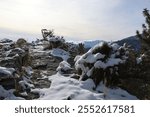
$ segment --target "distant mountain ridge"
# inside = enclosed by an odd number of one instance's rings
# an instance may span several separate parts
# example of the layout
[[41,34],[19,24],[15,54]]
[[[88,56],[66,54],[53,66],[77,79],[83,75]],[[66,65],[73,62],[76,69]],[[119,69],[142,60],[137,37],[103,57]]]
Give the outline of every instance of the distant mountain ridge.
[[128,45],[130,45],[135,51],[139,51],[141,48],[141,44],[139,39],[135,36],[130,36],[132,37],[125,38],[121,40],[115,42],[117,43],[117,44],[121,46],[125,43]]
[[[113,42],[116,43],[121,46],[125,43],[128,45],[130,45],[135,51],[139,51],[141,48],[141,44],[139,39],[135,36],[131,36],[126,38],[116,41]],[[93,47],[97,44],[101,42],[104,42],[104,40],[91,40],[89,41],[84,41],[83,43],[85,48],[88,49],[92,48]],[[4,39],[0,39],[0,42],[8,42],[12,41],[12,40],[5,38]]]
[[[139,51],[141,48],[141,44],[139,39],[135,36],[130,36],[132,37],[128,37],[121,40],[115,41],[113,42],[116,43],[121,46],[125,43],[128,45],[130,45],[132,49],[133,48],[135,51]],[[83,43],[85,48],[88,49],[92,48],[92,47],[101,42],[105,42],[102,40],[95,40],[91,41],[84,41]]]
[[90,41],[84,41],[83,43],[85,48],[89,48],[88,49],[93,47],[99,43],[101,42],[105,42],[102,40],[92,40]]

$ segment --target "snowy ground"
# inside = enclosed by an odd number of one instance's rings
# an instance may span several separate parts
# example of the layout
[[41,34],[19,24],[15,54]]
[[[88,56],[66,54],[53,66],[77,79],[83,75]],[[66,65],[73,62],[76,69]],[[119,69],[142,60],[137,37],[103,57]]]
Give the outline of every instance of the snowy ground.
[[[42,100],[102,100],[106,99],[107,100],[134,100],[138,99],[136,97],[131,95],[125,91],[119,88],[117,89],[111,89],[107,88],[102,84],[100,84],[94,91],[93,89],[95,86],[92,80],[90,79],[89,79],[86,81],[80,81],[73,79],[69,77],[65,77],[61,75],[59,73],[55,75],[49,77],[49,79],[52,83],[50,88],[44,89],[33,89],[32,92],[38,92],[40,95],[39,99]],[[104,97],[104,91],[106,95]]]
[[[95,86],[92,80],[90,79],[89,79],[85,81],[81,81],[68,77],[64,77],[58,73],[52,76],[49,76],[49,80],[51,81],[51,85],[49,88],[39,89],[38,88],[32,89],[32,92],[39,93],[40,95],[41,96],[37,99],[40,100],[136,100],[138,99],[134,96],[133,96],[124,90],[120,89],[121,88],[114,89],[110,89],[105,87],[102,83],[97,86],[96,90],[92,90]],[[5,99],[14,100],[22,99],[24,98],[16,97],[14,96],[13,91],[15,90],[5,90],[1,85],[0,88],[0,97],[4,97]]]

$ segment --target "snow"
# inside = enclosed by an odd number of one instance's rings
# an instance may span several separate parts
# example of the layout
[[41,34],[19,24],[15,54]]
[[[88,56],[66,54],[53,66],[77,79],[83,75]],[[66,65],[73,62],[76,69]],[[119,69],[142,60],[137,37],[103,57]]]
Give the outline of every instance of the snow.
[[77,55],[74,59],[75,62],[79,60],[81,56],[82,55]]
[[5,90],[0,84],[0,98],[4,98],[6,100],[22,100],[24,98],[17,97],[13,94],[14,90],[13,89],[9,90]]
[[65,62],[66,61],[70,58],[69,54],[70,55],[69,53],[62,49],[56,48],[54,49],[52,49],[50,53],[51,55],[62,58]]
[[115,51],[119,49],[120,46],[118,44],[114,43],[110,46],[114,49],[112,50],[116,50]]
[[20,48],[14,48],[16,49],[12,49],[8,51],[5,53],[6,57],[7,57],[12,53],[14,53],[15,55],[15,53],[20,55],[26,52],[22,49]]
[[112,58],[109,58],[106,63],[105,63],[101,61],[97,61],[94,65],[95,68],[99,68],[106,69],[107,67],[111,67],[117,65],[118,65],[123,62],[122,60],[118,58],[119,59],[115,58],[116,59]]
[[99,59],[101,59],[105,57],[105,55],[100,54],[102,53],[99,53],[95,54],[91,54],[88,56],[87,57],[85,60],[85,62],[89,63],[93,63]]
[[85,81],[81,81],[74,79],[73,79],[69,77],[65,77],[59,74],[55,74],[57,75],[50,76],[49,79],[51,81],[51,85],[50,88],[40,89],[32,89],[32,92],[35,92],[40,94],[39,100],[65,100],[69,99],[74,100],[101,100],[105,99],[112,100],[134,100],[138,99],[136,97],[131,95],[127,92],[119,88],[115,89],[111,89],[107,88],[107,93],[105,94],[106,96],[104,97],[104,91],[106,88],[102,83],[97,86],[96,90],[92,90],[95,88],[95,85],[92,79],[88,79]]
[[12,77],[13,72],[15,72],[15,69],[13,68],[0,67],[0,79],[3,79]]
[[94,65],[95,68],[101,68],[106,69],[107,67],[107,66],[104,62],[100,61],[97,61]]
[[92,91],[94,87],[95,89],[95,84],[92,79],[88,79],[85,81],[81,81],[80,83],[80,87],[84,89],[91,90]]
[[24,69],[27,74],[27,75],[31,76],[33,72],[32,67],[28,66],[29,67],[24,67]]
[[58,37],[52,37],[48,40],[51,42],[56,42],[60,41],[60,42],[64,43],[65,41],[62,37],[56,36]]
[[27,92],[23,92],[19,94],[22,96],[28,96]]
[[117,88],[113,89],[105,87],[105,85],[101,83],[100,83],[96,89],[96,91],[102,92],[105,91],[106,95],[105,93],[106,97],[105,99],[108,100],[137,100],[137,97],[130,94],[126,91],[120,88]]
[[68,62],[64,61],[62,61],[61,63],[60,61],[58,68],[56,70],[61,73],[63,71],[67,71],[72,69],[70,64]]
[[33,82],[29,79],[31,78],[26,77],[22,77],[24,78],[20,81],[19,82],[19,83],[24,90],[30,88],[28,89],[33,88],[34,88]]
[[43,52],[45,51],[41,51],[45,48],[41,45],[34,46],[34,49],[31,51],[36,52],[40,51]]
[[136,58],[137,64],[140,64],[143,60],[143,59],[145,56],[145,54],[140,55],[142,56]]
[[71,98],[69,99],[78,100],[84,100],[91,99],[89,100],[102,99],[99,97],[103,94],[99,94],[93,93],[90,91],[86,89],[87,88],[89,87],[86,86],[84,87],[83,84],[81,85],[79,81],[74,79],[72,79],[68,77],[64,77],[59,74],[55,74],[57,75],[52,76],[49,78],[52,82],[51,87],[47,89],[42,89],[36,90],[38,89],[33,90],[33,92],[39,92],[40,94],[40,98],[38,99],[45,100],[65,100]]
[[141,57],[136,59],[138,65],[139,64],[142,62],[142,58]]
[[89,77],[92,75],[94,68],[93,66],[90,70],[89,69],[86,75]]
[[14,42],[12,40],[5,38],[3,39],[2,40],[1,38],[0,43],[9,43]]

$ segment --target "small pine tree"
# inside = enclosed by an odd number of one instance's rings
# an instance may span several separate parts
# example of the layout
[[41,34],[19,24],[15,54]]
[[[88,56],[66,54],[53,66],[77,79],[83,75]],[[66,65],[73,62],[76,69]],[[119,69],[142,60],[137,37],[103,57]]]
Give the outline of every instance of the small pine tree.
[[78,46],[78,51],[80,55],[84,54],[85,52],[84,44],[83,43],[79,43]]

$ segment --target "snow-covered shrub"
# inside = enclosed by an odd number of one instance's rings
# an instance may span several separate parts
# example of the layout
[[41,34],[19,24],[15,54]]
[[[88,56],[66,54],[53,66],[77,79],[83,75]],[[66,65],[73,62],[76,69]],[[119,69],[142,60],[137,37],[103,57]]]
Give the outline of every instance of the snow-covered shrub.
[[47,42],[47,44],[45,44],[44,50],[49,49],[57,48],[66,49],[68,48],[66,44],[65,40],[63,36],[57,36],[55,35],[53,30],[42,29],[43,41]]
[[129,51],[128,53],[126,45],[122,46],[120,46],[114,43],[100,42],[102,43],[100,43],[92,48],[86,53],[80,57],[79,56],[75,58],[76,64],[75,62],[75,67],[78,72],[78,73],[80,76],[80,80],[85,80],[89,78],[92,78],[96,85],[97,86],[101,81],[105,81],[105,82],[107,86],[111,86],[116,85],[117,81],[119,80],[117,80],[119,73],[118,75],[119,66],[125,63],[128,57]]
[[71,66],[68,62],[64,61],[60,62],[60,63],[57,69],[56,70],[61,74],[65,74],[70,72],[70,70],[72,70]]
[[27,93],[31,91],[30,90],[31,88],[35,88],[34,87],[32,80],[31,81],[33,70],[32,72],[32,68],[29,66],[27,67],[22,67],[22,70],[19,75],[20,75],[20,78],[17,83],[18,85],[18,92],[17,93],[23,92],[26,91]]
[[57,36],[53,36],[55,37],[51,37],[49,40],[49,47],[50,49],[55,48],[59,48],[67,50],[65,49],[67,49],[67,45],[65,43],[65,39],[63,37]]
[[34,86],[31,81],[32,80],[30,80],[25,77],[20,81],[19,82],[19,92],[24,92],[25,90],[28,94],[30,92],[31,88],[34,88]]

